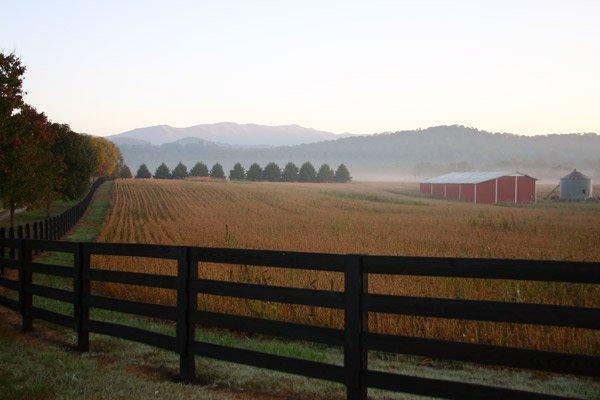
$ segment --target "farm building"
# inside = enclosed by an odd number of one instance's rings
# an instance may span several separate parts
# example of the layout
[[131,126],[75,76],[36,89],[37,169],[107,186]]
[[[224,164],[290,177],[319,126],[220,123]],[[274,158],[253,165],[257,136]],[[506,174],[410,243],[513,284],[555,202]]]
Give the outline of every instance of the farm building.
[[592,197],[592,186],[590,178],[575,169],[567,175],[561,178],[560,183],[560,199],[563,200],[572,200],[570,201],[585,200]]
[[451,173],[426,180],[420,184],[420,192],[433,196],[476,203],[486,204],[509,203],[531,203],[536,201],[536,179],[522,173],[490,172],[465,172],[463,173]]

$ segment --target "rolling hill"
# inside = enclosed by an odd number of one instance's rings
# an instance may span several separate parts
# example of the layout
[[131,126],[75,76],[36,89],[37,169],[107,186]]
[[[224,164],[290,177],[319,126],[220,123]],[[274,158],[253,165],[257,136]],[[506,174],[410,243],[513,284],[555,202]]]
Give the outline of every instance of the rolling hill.
[[356,179],[381,179],[385,180],[424,177],[457,170],[486,169],[519,170],[540,178],[556,179],[576,167],[590,175],[600,177],[600,136],[594,133],[578,134],[525,136],[503,133],[492,133],[456,125],[415,130],[349,137],[291,146],[261,147],[252,148],[222,144],[207,140],[190,141],[185,139],[159,145],[147,143],[118,143],[126,162],[135,171],[140,163],[146,163],[152,170],[162,161],[173,167],[179,160],[190,167],[199,160],[209,164],[221,162],[227,171],[236,162],[240,162],[247,168],[252,161],[263,164],[273,160],[281,165],[289,161],[299,163],[308,160],[316,164],[327,162],[333,165],[346,163]]

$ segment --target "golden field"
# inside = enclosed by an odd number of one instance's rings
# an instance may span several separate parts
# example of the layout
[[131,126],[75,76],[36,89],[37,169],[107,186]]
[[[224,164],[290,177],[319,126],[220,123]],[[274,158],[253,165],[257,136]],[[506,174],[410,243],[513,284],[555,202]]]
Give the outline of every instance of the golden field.
[[[319,252],[403,255],[481,257],[600,261],[600,203],[574,204],[543,202],[530,206],[495,206],[477,205],[426,198],[416,193],[417,185],[396,183],[304,184],[199,181],[116,180],[111,210],[98,240],[108,242],[153,243]],[[374,331],[534,348],[600,354],[600,335],[591,331],[494,323],[464,322],[440,319],[370,314],[369,327]],[[408,277],[385,277],[373,275],[369,277],[369,291],[377,293],[451,298],[482,299],[600,307],[600,288],[594,285],[552,284],[462,279]],[[342,274],[242,266],[202,264],[199,273],[205,278],[308,288],[343,290]],[[343,313],[333,310],[201,295],[198,306],[208,310],[337,327],[343,323]],[[175,263],[153,259],[95,256],[92,260],[94,267],[166,274],[175,274]],[[100,285],[93,288],[117,297],[163,303],[173,303],[174,292],[123,285]]]

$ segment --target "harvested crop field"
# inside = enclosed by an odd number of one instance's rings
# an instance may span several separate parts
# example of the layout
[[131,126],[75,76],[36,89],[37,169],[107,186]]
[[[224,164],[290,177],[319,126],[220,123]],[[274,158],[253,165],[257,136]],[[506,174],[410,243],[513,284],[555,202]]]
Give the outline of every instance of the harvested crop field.
[[[415,194],[416,185],[393,183],[300,184],[200,181],[116,180],[111,211],[98,240],[107,242],[164,243],[206,246],[321,252],[440,256],[520,258],[600,261],[600,203],[575,204],[541,202],[532,206],[485,206],[431,199]],[[464,322],[442,319],[381,315],[371,315],[369,323],[372,331],[525,347],[600,354],[600,335],[590,330],[513,325],[502,323]],[[449,298],[480,299],[598,307],[600,303],[600,289],[591,285],[490,281],[467,279],[396,277],[383,279],[373,274],[369,279],[369,291],[378,293]],[[200,266],[200,276],[216,279],[318,289],[343,290],[343,277],[335,273],[315,272],[210,264]],[[203,309],[337,327],[343,322],[343,314],[335,310],[252,301],[205,295],[198,304]],[[167,274],[175,274],[175,263],[150,259],[129,259],[121,257],[94,257],[92,261],[96,267]],[[122,285],[104,285],[94,288],[121,298],[143,299],[161,303],[173,303],[175,294],[167,290],[145,289]]]

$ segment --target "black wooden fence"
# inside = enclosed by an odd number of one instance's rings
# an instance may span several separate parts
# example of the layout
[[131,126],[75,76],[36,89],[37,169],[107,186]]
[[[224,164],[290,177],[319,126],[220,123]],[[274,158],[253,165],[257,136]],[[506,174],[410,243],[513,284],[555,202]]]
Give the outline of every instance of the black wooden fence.
[[[7,238],[30,239],[58,240],[68,232],[79,220],[83,215],[92,199],[95,192],[102,183],[106,181],[106,178],[102,177],[95,180],[92,184],[89,191],[85,197],[72,207],[57,215],[45,219],[8,228],[0,227],[0,239]],[[10,249],[10,255],[13,260],[15,257],[14,249]]]
[[[40,319],[72,328],[78,333],[78,346],[81,351],[88,351],[90,332],[132,340],[178,353],[180,358],[180,375],[185,382],[195,379],[195,356],[237,363],[341,383],[347,387],[347,399],[366,399],[367,387],[421,395],[454,399],[557,399],[561,397],[498,387],[390,373],[369,369],[367,351],[376,351],[423,356],[436,359],[464,361],[490,365],[600,378],[600,357],[458,342],[369,332],[367,326],[369,313],[375,312],[466,320],[504,322],[600,330],[600,309],[566,306],[384,295],[368,293],[367,278],[371,274],[514,280],[600,284],[600,263],[517,260],[400,257],[324,254],[133,244],[83,243],[20,239],[0,239],[0,244],[17,252],[17,260],[1,259],[3,266],[18,270],[18,280],[0,279],[0,286],[19,292],[19,301],[0,296],[0,304],[22,314],[23,331],[31,330],[33,319]],[[204,294],[341,309],[345,314],[344,329],[336,329],[197,310],[198,294]],[[197,341],[194,334],[197,326],[214,327],[320,343],[344,348],[343,366],[286,357]],[[316,290],[200,279],[197,272],[204,262],[339,272],[344,275],[345,291]],[[170,289],[177,292],[177,306],[157,305],[105,297],[90,293],[90,282],[109,282]],[[91,255],[113,255],[177,260],[178,276],[157,275],[90,268]],[[90,309],[96,308],[161,319],[176,324],[176,336],[170,336],[123,325],[90,319]],[[53,251],[73,253],[73,267],[49,265],[32,261],[32,254],[37,251]],[[69,291],[32,284],[32,273],[72,278],[74,290]],[[32,300],[34,295],[74,304],[73,315],[59,314],[36,306]]]

